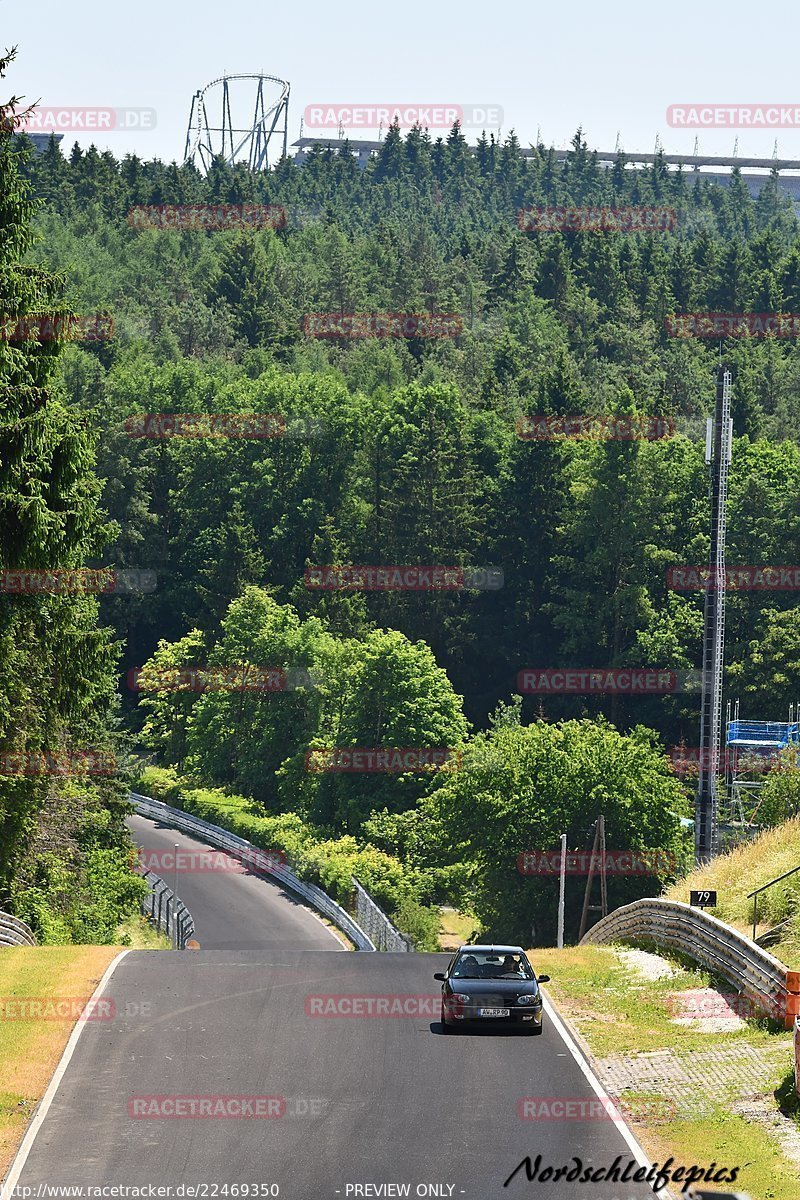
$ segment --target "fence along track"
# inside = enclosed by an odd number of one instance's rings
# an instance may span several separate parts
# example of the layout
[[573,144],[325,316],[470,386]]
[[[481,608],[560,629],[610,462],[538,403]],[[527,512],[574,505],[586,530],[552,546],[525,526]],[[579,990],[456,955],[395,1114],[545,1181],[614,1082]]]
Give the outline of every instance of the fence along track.
[[184,904],[159,876],[148,870],[141,873],[151,889],[142,902],[141,912],[158,928],[172,940],[176,949],[184,950],[194,931],[194,922],[191,914]]
[[355,918],[374,943],[376,950],[390,952],[407,952],[415,950],[410,939],[398,931],[386,915],[372,899],[357,879],[353,877],[355,892]]

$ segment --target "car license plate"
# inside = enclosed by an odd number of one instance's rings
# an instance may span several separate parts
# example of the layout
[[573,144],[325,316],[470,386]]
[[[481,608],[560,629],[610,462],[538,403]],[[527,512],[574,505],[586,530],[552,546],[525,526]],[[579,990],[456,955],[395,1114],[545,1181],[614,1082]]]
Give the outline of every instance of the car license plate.
[[506,1008],[483,1007],[478,1010],[481,1017],[506,1017],[510,1015],[510,1009]]

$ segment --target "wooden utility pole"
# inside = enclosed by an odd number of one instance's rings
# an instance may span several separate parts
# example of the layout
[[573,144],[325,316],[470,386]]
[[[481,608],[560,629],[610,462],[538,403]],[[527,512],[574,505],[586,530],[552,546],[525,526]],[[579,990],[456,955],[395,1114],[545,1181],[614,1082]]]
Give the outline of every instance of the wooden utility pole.
[[[590,856],[589,868],[581,919],[579,935],[579,942],[585,934],[587,925],[587,919],[589,911],[599,911],[602,918],[608,914],[605,830],[604,816],[600,815],[595,825],[595,831],[592,849]],[[590,904],[591,893],[599,853],[600,861],[600,875],[601,901],[600,905]]]

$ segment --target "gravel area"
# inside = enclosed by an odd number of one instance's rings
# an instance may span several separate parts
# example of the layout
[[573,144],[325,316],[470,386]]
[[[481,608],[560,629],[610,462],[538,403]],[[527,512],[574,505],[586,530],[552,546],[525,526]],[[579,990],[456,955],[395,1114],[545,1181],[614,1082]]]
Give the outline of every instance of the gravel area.
[[638,949],[622,949],[617,951],[618,957],[624,961],[630,969],[634,970],[647,979],[652,980],[673,976],[676,972],[672,965],[665,959],[658,955],[650,952]]

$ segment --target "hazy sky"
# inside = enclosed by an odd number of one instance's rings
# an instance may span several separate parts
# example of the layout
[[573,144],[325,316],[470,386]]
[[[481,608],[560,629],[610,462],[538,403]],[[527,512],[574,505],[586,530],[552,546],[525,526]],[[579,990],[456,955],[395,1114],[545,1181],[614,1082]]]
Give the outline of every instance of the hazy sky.
[[[645,2],[504,3],[400,4],[310,0],[297,4],[252,0],[216,5],[203,0],[73,1],[58,4],[45,0],[31,6],[0,0],[0,45],[19,47],[18,61],[9,74],[7,90],[49,106],[133,107],[156,110],[156,129],[134,133],[65,134],[65,148],[75,141],[148,158],[182,159],[192,92],[223,73],[263,71],[291,81],[290,144],[298,135],[302,112],[309,104],[477,104],[501,106],[504,132],[514,128],[524,145],[536,140],[538,129],[545,144],[565,145],[581,124],[591,147],[613,149],[618,135],[624,149],[652,150],[658,134],[666,151],[691,153],[697,135],[703,152],[730,154],[738,132],[740,154],[770,158],[777,135],[780,157],[800,159],[800,76],[797,67],[800,8],[796,0],[757,5],[733,0],[724,5],[682,0],[649,8]],[[798,128],[681,130],[667,124],[667,106],[681,103],[797,105]],[[352,130],[352,137],[374,137],[378,130]],[[464,130],[471,143],[477,132]]]

